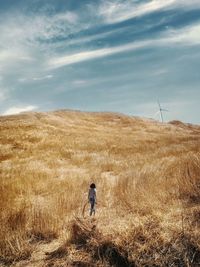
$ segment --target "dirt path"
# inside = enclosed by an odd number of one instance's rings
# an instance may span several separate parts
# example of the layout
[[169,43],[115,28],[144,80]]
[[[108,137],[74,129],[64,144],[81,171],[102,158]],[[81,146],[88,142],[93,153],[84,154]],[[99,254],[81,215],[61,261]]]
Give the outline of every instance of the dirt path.
[[[25,260],[18,262],[13,263],[10,267],[40,267],[49,266],[52,264],[52,260],[54,261],[53,257],[51,261],[51,255],[58,254],[60,250],[63,246],[63,240],[59,239],[56,239],[49,243],[37,243],[33,252],[30,259]],[[84,218],[80,216],[80,218],[76,217],[73,218],[78,221],[77,222],[86,226],[89,230],[94,229],[96,228],[98,221],[97,217],[91,217],[93,218],[88,217],[84,219]],[[79,258],[79,254],[78,251],[74,251],[71,256],[69,262],[73,263],[77,259]],[[60,257],[55,256],[55,261],[59,260]],[[63,252],[61,256],[61,259],[64,254],[66,254],[67,256],[67,252]],[[50,259],[49,257],[50,254]]]
[[49,253],[57,249],[61,244],[59,240],[55,240],[50,243],[42,244],[38,244],[35,251],[32,253],[31,258],[31,259],[23,261],[21,261],[17,263],[10,265],[13,267],[42,267],[45,265],[46,253]]

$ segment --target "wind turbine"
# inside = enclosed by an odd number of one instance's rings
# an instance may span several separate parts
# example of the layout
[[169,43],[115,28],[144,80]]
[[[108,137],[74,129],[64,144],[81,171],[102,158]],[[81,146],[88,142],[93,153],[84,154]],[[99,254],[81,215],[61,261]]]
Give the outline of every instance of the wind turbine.
[[165,112],[169,112],[167,111],[169,110],[165,109],[162,108],[160,103],[159,100],[157,100],[159,108],[160,109],[156,112],[155,116],[159,113],[160,114],[160,118],[162,123],[164,122],[163,117],[163,112],[162,114],[163,110]]

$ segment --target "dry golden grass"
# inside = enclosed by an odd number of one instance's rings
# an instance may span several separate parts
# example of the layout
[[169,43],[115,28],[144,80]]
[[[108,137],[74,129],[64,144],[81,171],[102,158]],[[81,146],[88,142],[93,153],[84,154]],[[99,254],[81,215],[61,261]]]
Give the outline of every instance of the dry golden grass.
[[[157,122],[118,114],[106,113],[87,113],[71,111],[58,111],[47,113],[30,113],[13,116],[0,117],[0,187],[1,191],[0,204],[0,265],[25,266],[160,266],[200,266],[200,127],[176,122],[161,124]],[[94,221],[88,218],[87,210],[83,213],[83,209],[87,199],[88,186],[91,182],[95,182],[97,186],[98,198],[97,213]],[[54,248],[55,239],[58,245]],[[48,255],[45,256],[45,248]]]

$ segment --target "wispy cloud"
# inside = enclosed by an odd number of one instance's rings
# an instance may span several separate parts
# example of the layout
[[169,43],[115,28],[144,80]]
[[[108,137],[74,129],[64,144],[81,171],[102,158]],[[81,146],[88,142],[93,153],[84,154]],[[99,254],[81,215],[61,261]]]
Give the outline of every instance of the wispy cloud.
[[87,80],[74,80],[73,82],[72,80],[72,85],[76,86],[74,87],[79,87],[87,85],[91,82]]
[[[5,71],[9,70],[16,69],[16,65],[25,62],[25,71],[27,74],[27,69],[26,64],[31,63],[31,66],[37,65],[37,70],[42,69],[45,58],[49,56],[49,53],[53,53],[53,50],[51,44],[53,44],[54,39],[63,37],[74,32],[78,28],[77,24],[80,25],[78,22],[79,19],[77,14],[73,12],[68,11],[61,13],[56,13],[51,15],[43,13],[37,14],[26,14],[19,12],[13,11],[12,15],[3,15],[0,19],[0,70]],[[20,66],[22,71],[24,66]]]
[[46,76],[38,77],[33,77],[32,79],[35,81],[39,81],[53,78],[53,75],[44,75]]
[[76,63],[94,59],[108,56],[119,53],[131,51],[148,47],[159,46],[167,46],[171,44],[180,46],[187,45],[193,45],[200,44],[200,24],[196,25],[193,25],[189,27],[186,27],[180,30],[168,31],[164,34],[159,37],[161,38],[138,41],[123,45],[113,47],[105,48],[77,53],[69,55],[60,56],[50,59],[47,64],[48,68],[52,69]]
[[174,8],[176,7],[181,8],[187,7],[191,8],[191,7],[195,8],[200,7],[200,3],[199,0],[189,0],[191,1],[183,0],[152,0],[145,3],[139,3],[139,1],[130,1],[132,0],[124,1],[119,0],[117,1],[102,1],[100,5],[98,10],[99,16],[102,16],[106,24],[107,23],[115,23],[130,19],[147,14],[158,11]]
[[168,36],[165,37],[167,38],[163,38],[163,41],[168,40],[172,43],[176,43],[180,45],[195,45],[200,44],[200,24],[197,24],[189,26],[183,28],[179,30],[173,30],[167,31]]
[[110,1],[102,2],[102,5],[100,5],[99,10],[99,14],[104,18],[106,23],[113,23],[118,22],[139,16],[159,10],[168,7],[172,4],[176,2],[175,0],[164,0],[166,1],[158,0],[154,0],[147,3],[138,4],[138,2],[130,1]]
[[76,63],[88,60],[99,58],[111,55],[118,53],[127,51],[139,48],[146,46],[148,41],[143,41],[145,42],[132,43],[127,45],[123,45],[114,47],[100,49],[88,51],[85,51],[78,53],[70,55],[56,57],[48,61],[48,67],[54,69],[54,68],[58,68],[66,65],[70,65]]
[[10,51],[7,49],[0,51],[0,61],[1,63],[5,61],[7,62],[9,60],[31,60],[31,58],[30,57],[25,54],[27,53],[19,53],[19,51],[13,50],[14,51]]
[[12,107],[11,107],[4,111],[2,115],[10,115],[17,114],[23,112],[32,111],[38,108],[37,106],[27,105],[29,106],[25,106],[21,107],[23,106],[15,107],[16,106]]
[[53,78],[54,76],[50,74],[43,76],[33,77],[27,78],[29,77],[19,78],[18,81],[21,82],[36,81],[48,80]]
[[[62,13],[57,13],[53,15],[43,14],[30,14],[28,15],[20,13],[13,14],[13,17],[5,17],[1,19],[1,23],[0,27],[1,33],[1,39],[7,41],[12,39],[14,41],[11,43],[9,43],[9,46],[14,46],[18,44],[24,45],[24,41],[26,45],[39,44],[41,40],[47,40],[58,37],[65,36],[73,31],[77,27],[78,19],[78,14],[71,12],[67,11]],[[12,28],[12,32],[8,30]]]

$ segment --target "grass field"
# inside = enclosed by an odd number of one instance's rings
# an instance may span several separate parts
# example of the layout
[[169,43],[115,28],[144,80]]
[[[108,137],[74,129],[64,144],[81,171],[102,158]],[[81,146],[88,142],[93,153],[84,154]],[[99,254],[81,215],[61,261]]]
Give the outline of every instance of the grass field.
[[[152,120],[138,118],[112,113],[88,113],[72,111],[58,111],[46,113],[26,113],[14,116],[8,116],[0,117],[0,188],[1,192],[0,203],[0,266],[89,266],[187,266],[200,266],[200,127],[176,121],[162,124]],[[91,182],[95,182],[97,187],[98,204],[95,218],[91,219],[88,215],[87,196],[88,189]]]

